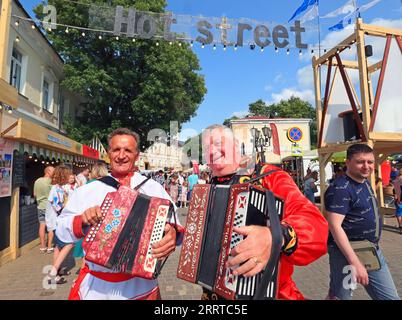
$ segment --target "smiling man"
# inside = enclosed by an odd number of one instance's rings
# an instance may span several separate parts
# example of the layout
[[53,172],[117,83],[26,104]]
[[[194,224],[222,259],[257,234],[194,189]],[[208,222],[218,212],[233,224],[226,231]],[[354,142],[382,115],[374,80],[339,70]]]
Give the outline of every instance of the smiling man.
[[[116,273],[111,270],[93,263],[87,262],[74,284],[68,299],[119,299],[151,300],[160,298],[157,280],[150,280],[134,277],[121,273]],[[116,191],[113,187],[100,181],[95,181],[76,190],[72,195],[58,219],[57,233],[60,240],[67,243],[76,242],[85,235],[83,231],[88,226],[97,224],[101,218],[100,207],[107,193]],[[108,138],[109,149],[108,154],[111,161],[111,176],[117,180],[120,185],[128,186],[134,188],[143,182],[147,178],[134,171],[134,166],[139,154],[139,136],[127,128],[119,128],[112,132]],[[159,243],[155,244],[153,248],[153,253],[156,258],[165,258],[175,250],[176,242],[176,229],[167,223],[165,229],[165,234]],[[171,199],[162,186],[153,180],[149,180],[138,189],[142,193],[152,197]]]
[[[346,174],[336,179],[325,192],[325,206],[331,234],[328,240],[328,248],[330,267],[330,285],[328,299],[334,299],[347,300],[351,299],[355,285],[345,280],[351,271],[356,282],[362,284],[372,299],[379,300],[400,300],[397,291],[385,259],[379,247],[379,242],[382,228],[378,205],[371,186],[367,180],[374,170],[374,154],[372,148],[364,144],[358,144],[348,147],[346,164],[347,168]],[[363,261],[359,259],[353,248],[354,243],[365,240],[372,244],[376,250],[380,266],[379,270],[367,271]]]
[[[283,237],[283,243],[281,251],[277,299],[283,299],[302,300],[304,297],[292,279],[294,265],[303,266],[311,263],[326,253],[326,244],[328,233],[328,225],[323,216],[319,211],[300,191],[292,179],[287,173],[275,166],[267,164],[259,164],[254,167],[247,164],[241,156],[238,140],[234,136],[232,130],[222,125],[212,125],[203,131],[202,140],[204,157],[212,172],[213,177],[211,184],[230,185],[240,183],[244,183],[265,173],[272,172],[256,182],[275,194],[274,195],[284,201],[284,213],[281,225],[281,229]],[[235,269],[234,274],[238,275],[251,276],[255,275],[263,270],[270,258],[272,239],[270,228],[252,225],[233,229],[237,233],[246,237],[230,252],[231,256],[227,266]],[[202,299],[220,299],[215,293],[203,288],[204,292]]]

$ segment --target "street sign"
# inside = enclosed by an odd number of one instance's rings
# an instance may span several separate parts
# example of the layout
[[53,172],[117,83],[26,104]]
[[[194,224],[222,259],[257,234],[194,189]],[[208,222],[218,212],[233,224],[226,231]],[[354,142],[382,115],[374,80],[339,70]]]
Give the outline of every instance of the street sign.
[[290,127],[292,128],[288,129],[287,134],[288,139],[292,142],[297,142],[301,141],[303,137],[303,133],[302,130],[298,127]]
[[291,156],[299,157],[303,156],[302,147],[295,143],[293,145],[292,143],[291,152]]

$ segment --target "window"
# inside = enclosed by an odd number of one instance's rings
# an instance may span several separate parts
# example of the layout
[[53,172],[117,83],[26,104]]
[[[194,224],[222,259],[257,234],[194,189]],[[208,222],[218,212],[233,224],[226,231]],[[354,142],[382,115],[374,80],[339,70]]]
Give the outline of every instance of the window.
[[50,99],[49,88],[49,84],[46,79],[44,79],[43,84],[43,93],[42,104],[42,108],[48,111],[50,111]]
[[19,51],[14,48],[12,54],[11,62],[10,83],[13,86],[19,91],[17,92],[21,92],[21,80],[22,60],[22,55]]

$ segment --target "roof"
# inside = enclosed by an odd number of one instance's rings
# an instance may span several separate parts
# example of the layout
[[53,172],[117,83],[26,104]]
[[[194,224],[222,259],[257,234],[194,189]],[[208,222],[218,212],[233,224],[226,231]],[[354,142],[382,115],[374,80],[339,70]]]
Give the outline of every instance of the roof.
[[246,122],[251,120],[272,121],[301,121],[305,122],[308,121],[312,121],[312,119],[306,118],[278,118],[276,117],[272,118],[265,116],[252,116],[248,117],[239,119],[234,119],[230,121],[231,123],[242,122]]
[[[63,64],[65,63],[63,59],[46,36],[40,28],[36,27],[35,29],[42,37],[56,54]],[[24,13],[29,19],[33,20],[32,18],[20,2],[21,1],[15,0],[13,0],[16,4]]]

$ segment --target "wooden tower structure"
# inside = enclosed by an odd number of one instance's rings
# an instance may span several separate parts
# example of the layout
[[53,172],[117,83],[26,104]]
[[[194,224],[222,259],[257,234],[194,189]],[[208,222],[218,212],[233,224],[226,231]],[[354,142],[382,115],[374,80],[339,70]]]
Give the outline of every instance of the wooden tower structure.
[[[314,56],[312,63],[314,72],[318,133],[318,148],[320,167],[320,185],[322,203],[327,186],[324,168],[335,152],[345,151],[351,144],[365,143],[374,149],[377,173],[381,179],[381,164],[391,154],[402,153],[402,30],[364,24],[360,17],[356,22],[355,31],[347,38],[318,58]],[[376,191],[383,214],[388,210],[384,205],[383,189],[380,181],[375,187],[375,174],[371,178],[372,187]],[[351,57],[358,58],[351,61]],[[321,80],[321,71],[323,75]]]

